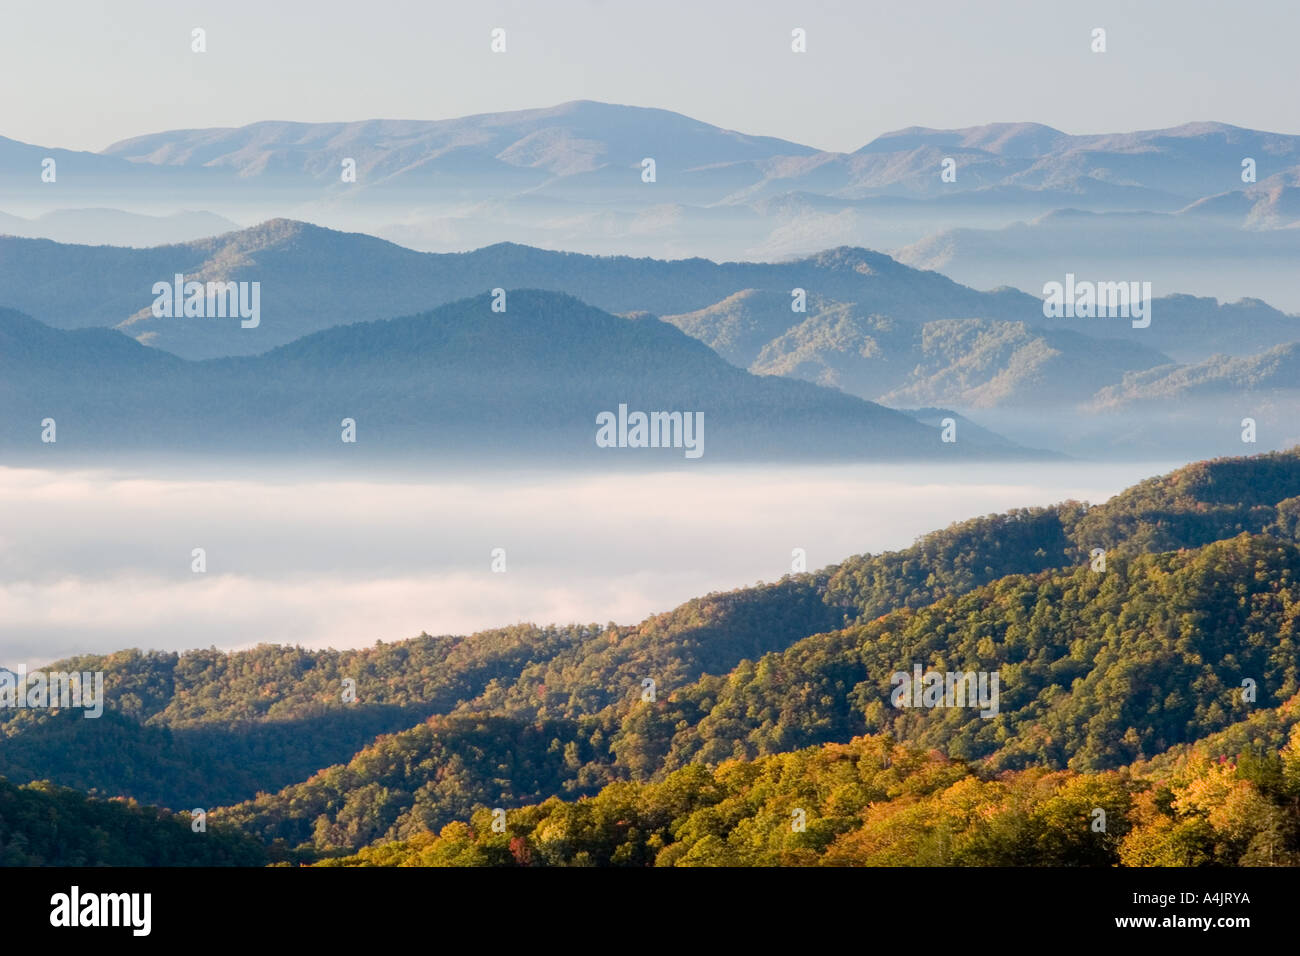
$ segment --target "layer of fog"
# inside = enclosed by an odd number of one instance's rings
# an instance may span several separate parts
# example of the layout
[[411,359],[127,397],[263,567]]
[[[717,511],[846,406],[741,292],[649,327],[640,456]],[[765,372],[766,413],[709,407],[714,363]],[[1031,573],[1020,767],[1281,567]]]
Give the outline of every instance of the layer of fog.
[[[37,666],[72,654],[108,652],[129,647],[174,650],[213,646],[230,650],[266,642],[344,648],[432,633],[464,633],[521,622],[636,622],[697,595],[778,579],[790,570],[792,549],[805,549],[809,569],[836,563],[853,554],[904,547],[922,534],[971,516],[1074,498],[1098,503],[1130,484],[1174,467],[1167,463],[1082,464],[1073,462],[1019,466],[754,468],[641,475],[548,474],[524,478],[326,479],[282,472],[214,477],[0,468],[0,664]],[[505,549],[505,573],[490,570],[495,548]],[[206,573],[191,570],[195,548],[205,549]]]

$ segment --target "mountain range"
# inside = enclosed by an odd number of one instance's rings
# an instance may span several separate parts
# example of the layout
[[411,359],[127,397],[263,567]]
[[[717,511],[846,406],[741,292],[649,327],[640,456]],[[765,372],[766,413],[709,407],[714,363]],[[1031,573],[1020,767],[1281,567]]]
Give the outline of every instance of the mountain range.
[[[306,179],[342,192],[340,159],[355,158],[359,191],[492,188],[495,199],[505,184],[520,192],[540,191],[549,197],[634,196],[645,193],[640,174],[643,158],[656,158],[657,182],[673,200],[712,204],[802,192],[850,200],[885,196],[932,197],[948,192],[975,193],[997,188],[1017,197],[1048,189],[1097,199],[1101,205],[1145,203],[1141,208],[1172,208],[1237,190],[1243,157],[1256,158],[1258,179],[1267,180],[1300,166],[1300,137],[1255,131],[1217,123],[1191,123],[1165,130],[1077,136],[1034,123],[998,123],[952,131],[914,127],[883,134],[852,153],[829,153],[780,139],[728,131],[670,111],[582,100],[547,108],[433,121],[372,120],[350,123],[259,123],[232,129],[175,130],[133,138],[107,146],[102,156],[163,168],[228,172],[242,180]],[[941,182],[938,169],[944,157],[956,158],[958,173],[954,182]]]
[[[939,407],[970,415],[1016,444],[1082,454],[1171,451],[1176,454],[1221,454],[1243,415],[1268,423],[1264,433],[1285,442],[1292,403],[1285,371],[1233,388],[1241,376],[1221,378],[1218,395],[1235,398],[1229,405],[1205,410],[1225,422],[1207,431],[1145,384],[1177,365],[1197,365],[1225,355],[1263,363],[1270,351],[1300,341],[1300,320],[1253,298],[1230,303],[1180,294],[1159,296],[1150,301],[1151,324],[1140,329],[1124,318],[1046,318],[1041,299],[1009,288],[984,293],[869,250],[844,246],[796,260],[769,263],[668,260],[562,253],[509,243],[465,253],[421,253],[372,237],[275,219],[256,227],[197,241],[139,249],[70,245],[37,239],[0,236],[0,303],[60,330],[114,329],[153,349],[126,357],[124,342],[102,346],[136,372],[152,361],[156,388],[172,355],[199,362],[176,368],[222,369],[227,381],[210,383],[219,395],[235,387],[265,396],[269,380],[297,381],[266,354],[330,329],[410,315],[500,289],[561,292],[631,322],[664,318],[735,366],[760,376],[798,379],[896,408]],[[155,283],[172,286],[178,274],[186,281],[258,284],[261,312],[254,328],[239,319],[153,315]],[[278,408],[356,404],[338,392],[344,377],[330,376],[307,385],[301,400],[271,402]],[[205,360],[259,356],[262,380],[235,385],[258,362],[205,364]],[[165,402],[178,424],[183,407],[206,421],[205,413],[183,400]],[[94,391],[89,383],[67,380],[69,401]],[[555,334],[582,355],[573,328]],[[539,368],[558,359],[540,342]],[[1135,415],[1144,407],[1150,414],[1118,425],[1114,414]],[[1037,427],[1048,408],[1056,410],[1052,428]],[[487,365],[465,356],[464,374]],[[494,327],[501,336],[523,332],[506,323]],[[43,355],[51,359],[57,339],[46,337]],[[34,367],[13,374],[33,384]],[[396,399],[391,391],[375,410]]]
[[[91,154],[0,139],[0,208],[26,216],[98,205],[154,215],[201,208],[242,224],[289,217],[380,236],[426,251],[461,251],[509,240],[576,251],[676,257],[772,259],[846,244],[893,250],[957,228],[996,229],[1064,209],[1163,214],[1234,224],[1243,232],[1269,232],[1295,224],[1300,138],[1205,121],[1159,130],[1076,136],[1036,123],[996,123],[953,131],[914,127],[882,134],[852,153],[827,152],[789,141],[726,130],[670,111],[581,100],[544,108],[429,121],[379,119],[340,123],[261,122],[242,127],[174,130],[133,137]],[[1129,232],[1159,240],[1163,220],[1132,220]],[[1249,293],[1205,278],[1200,294],[1235,297]],[[56,184],[40,182],[41,161],[48,156],[62,171]],[[1021,283],[1013,262],[983,285]],[[1234,252],[1244,260],[1252,238],[1233,235]],[[654,182],[642,181],[643,160],[655,160]],[[343,160],[355,162],[355,181],[344,181]],[[1254,160],[1254,180],[1242,181],[1245,159]],[[955,163],[955,179],[940,176],[946,158]],[[1281,288],[1279,262],[1267,274]],[[1042,280],[1021,286],[1032,292]]]
[[[561,290],[609,312],[677,313],[703,308],[746,288],[780,288],[788,298],[795,287],[919,320],[977,315],[1012,319],[1041,317],[1041,304],[1034,298],[1013,291],[981,293],[933,273],[917,272],[881,254],[861,249],[839,249],[787,263],[716,263],[701,259],[673,261],[559,253],[506,243],[462,254],[419,253],[370,236],[339,232],[288,220],[274,220],[256,227],[204,240],[146,249],[70,246],[39,240],[0,237],[0,302],[58,328],[115,327],[147,343],[190,359],[256,354],[314,332],[349,322],[390,318],[503,287]],[[177,273],[189,281],[258,281],[262,290],[262,318],[257,329],[242,329],[239,322],[197,322],[152,316],[155,282],[171,283]]]
[[[670,260],[561,253],[508,243],[456,254],[421,253],[370,236],[334,231],[291,220],[274,221],[207,239],[140,249],[69,245],[34,239],[0,236],[0,302],[58,328],[115,327],[144,342],[185,357],[204,358],[260,353],[308,334],[348,322],[388,318],[499,288],[537,288],[566,292],[607,311],[675,316],[712,345],[711,321],[749,326],[743,349],[724,352],[734,364],[751,365],[763,348],[823,308],[856,307],[859,312],[919,325],[942,318],[1024,322],[1026,327],[1129,340],[1186,361],[1226,352],[1257,351],[1300,338],[1300,319],[1251,298],[1231,304],[1180,294],[1155,296],[1151,326],[1137,329],[1122,319],[1048,319],[1040,298],[1007,288],[982,293],[932,271],[910,267],[885,254],[843,246],[799,259],[767,263]],[[196,321],[151,315],[155,282],[171,283],[177,273],[187,281],[260,282],[263,314],[257,329],[243,329],[238,321]],[[809,311],[795,312],[792,292],[804,289]]]

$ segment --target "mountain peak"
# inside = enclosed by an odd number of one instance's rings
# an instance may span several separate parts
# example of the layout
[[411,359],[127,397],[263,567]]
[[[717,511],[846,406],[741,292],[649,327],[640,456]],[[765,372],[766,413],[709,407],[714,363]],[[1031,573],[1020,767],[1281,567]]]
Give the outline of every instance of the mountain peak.
[[999,155],[1038,156],[1049,153],[1071,137],[1067,134],[1044,124],[1028,122],[1014,123],[996,123],[957,129],[939,129],[915,126],[883,134],[859,149],[858,154],[905,151],[927,147],[940,147],[979,150]]
[[834,270],[845,269],[865,274],[870,274],[886,271],[906,271],[908,267],[903,266],[887,254],[855,246],[839,246],[816,253],[810,256],[802,257],[797,261],[808,263],[817,267]]

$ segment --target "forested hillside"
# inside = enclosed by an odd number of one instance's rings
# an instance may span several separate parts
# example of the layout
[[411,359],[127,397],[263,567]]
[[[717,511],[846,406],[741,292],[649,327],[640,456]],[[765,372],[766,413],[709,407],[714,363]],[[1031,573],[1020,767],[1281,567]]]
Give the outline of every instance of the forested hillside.
[[[228,806],[213,816],[255,835],[277,858],[337,855],[395,839],[437,856],[426,834],[466,821],[482,809],[632,792],[731,766],[754,768],[792,752],[870,737],[937,754],[985,785],[1039,792],[1038,777],[1085,787],[1109,774],[1167,782],[1182,764],[1251,752],[1277,755],[1300,718],[1300,449],[1252,458],[1203,462],[1145,481],[1097,507],[1075,502],[972,519],[926,536],[911,547],[737,591],[707,595],[636,625],[519,626],[462,637],[429,637],[343,652],[264,646],[247,652],[123,653],[59,663],[59,669],[105,670],[108,710],[98,722],[72,714],[0,711],[0,772],[16,782],[37,779],[173,807]],[[933,670],[998,672],[998,712],[986,719],[972,708],[897,708],[890,705],[891,674],[917,665]],[[625,850],[620,860],[654,860],[670,841],[658,845]],[[476,837],[452,855],[477,860]],[[356,681],[356,703],[343,700],[344,679]],[[1117,842],[1106,859],[1128,861]]]
[[[725,676],[709,675],[649,702],[640,698],[640,681],[628,687],[627,700],[575,721],[541,716],[542,704],[496,705],[491,711],[508,717],[476,717],[471,703],[452,716],[380,740],[342,767],[235,809],[231,818],[264,838],[328,850],[395,838],[464,817],[456,810],[472,804],[505,805],[509,793],[587,793],[614,779],[651,780],[690,764],[753,759],[875,732],[981,764],[991,772],[1035,768],[1093,771],[1117,768],[1245,722],[1253,713],[1287,704],[1300,688],[1300,548],[1270,538],[1246,536],[1194,550],[1116,560],[1104,574],[1088,569],[1012,576],[916,611],[904,608],[869,623],[806,638],[787,649],[742,662]],[[891,675],[918,662],[927,670],[999,672],[999,713],[986,719],[977,708],[897,708],[890,705]],[[1257,700],[1243,700],[1242,681],[1248,677],[1258,684]],[[541,767],[527,763],[539,749],[550,759]],[[482,732],[483,720],[500,721],[496,734]]]
[[508,812],[503,832],[495,832],[488,809],[463,820],[323,863],[334,866],[1163,866],[1300,864],[1300,731],[1279,754],[1246,753],[1228,763],[1198,755],[1181,763],[1164,783],[1140,778],[1123,771],[1087,775],[1039,768],[988,776],[974,766],[873,736],[744,762],[732,759],[710,769],[698,764],[676,771],[658,783],[615,783],[590,799],[569,803],[556,798]]
[[[595,712],[640,693],[640,674],[649,668],[677,686],[709,672],[724,673],[743,659],[788,646],[810,632],[845,623],[843,612],[823,602],[825,574],[794,577],[769,585],[699,598],[632,628],[615,625],[517,626],[462,637],[430,636],[353,651],[315,651],[269,645],[242,652],[195,651],[182,655],[131,651],[59,661],[51,669],[105,672],[107,708],[102,719],[87,722],[80,714],[0,709],[0,772],[16,780],[49,778],[63,784],[180,808],[200,789],[213,804],[232,803],[303,780],[317,770],[347,760],[380,734],[401,730],[472,701],[479,712],[498,706],[495,702],[533,694],[550,679],[558,689],[551,708],[543,700],[541,713],[569,717]],[[343,702],[344,678],[356,681],[356,703]],[[601,683],[582,683],[582,674],[602,673]],[[570,686],[551,667],[570,673]]]
[[265,848],[255,840],[227,826],[207,824],[197,833],[188,815],[176,815],[130,802],[94,800],[72,790],[40,782],[18,787],[0,777],[0,866],[253,866],[266,862]]

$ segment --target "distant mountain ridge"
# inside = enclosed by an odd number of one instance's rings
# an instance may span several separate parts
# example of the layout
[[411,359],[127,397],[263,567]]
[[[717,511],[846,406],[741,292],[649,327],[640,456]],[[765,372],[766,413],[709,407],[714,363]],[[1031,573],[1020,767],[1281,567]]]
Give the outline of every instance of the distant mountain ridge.
[[[155,346],[193,359],[263,352],[307,334],[347,322],[394,317],[501,287],[563,290],[608,311],[674,313],[706,307],[736,291],[757,286],[781,288],[788,298],[795,287],[854,301],[868,300],[875,309],[921,318],[969,317],[1028,318],[1042,311],[1036,299],[1015,291],[980,293],[933,273],[917,272],[878,252],[845,248],[828,250],[799,261],[776,263],[716,263],[702,258],[671,261],[559,253],[506,242],[463,254],[420,253],[365,235],[339,232],[289,220],[273,220],[256,227],[200,241],[141,250],[56,245],[47,241],[0,237],[0,303],[62,328],[116,327]],[[260,281],[262,290],[262,322],[256,330],[242,330],[237,323],[157,319],[150,314],[154,282],[171,282],[176,273],[197,281]]]
[[[1119,408],[1097,398],[1136,374],[1224,354],[1253,355],[1300,339],[1300,319],[1252,299],[1229,304],[1182,294],[1159,296],[1152,301],[1152,325],[1136,329],[1124,318],[1045,319],[1041,299],[1010,288],[981,293],[938,274],[905,266],[887,255],[847,246],[797,259],[768,263],[667,260],[557,252],[508,243],[457,254],[421,253],[366,235],[339,232],[289,220],[276,220],[208,240],[144,249],[60,245],[46,240],[0,237],[0,302],[58,328],[113,327],[156,349],[196,360],[265,354],[309,336],[360,322],[378,322],[500,290],[535,289],[571,295],[603,311],[631,317],[661,316],[738,367],[765,377],[799,379],[893,407],[939,406],[963,412],[1019,445],[1078,455],[1151,452],[1188,457],[1228,453],[1237,433],[1230,423],[1253,415],[1271,444],[1292,437],[1286,406],[1259,403],[1265,391],[1284,387],[1275,375],[1242,410],[1222,406],[1209,429],[1184,415],[1175,428],[1165,426],[1173,407],[1120,424],[1097,415]],[[260,322],[245,329],[240,319],[151,315],[154,283],[172,284],[179,273],[185,281],[259,283]],[[63,341],[75,353],[93,346],[121,354],[123,341],[89,335]],[[1148,389],[1122,405],[1135,411],[1152,399]],[[131,365],[151,360],[146,352],[116,356]],[[85,395],[91,384],[73,379],[70,393]],[[1060,408],[1066,418],[1043,420],[1042,409]],[[349,346],[364,356],[370,344],[360,337]],[[493,382],[494,369],[482,366],[483,383]]]
[[1101,390],[1093,402],[1097,407],[1116,408],[1139,401],[1179,403],[1195,399],[1223,399],[1242,394],[1250,395],[1257,392],[1289,391],[1293,400],[1300,398],[1300,342],[1292,342],[1254,355],[1239,357],[1219,355],[1197,364],[1161,366],[1125,375],[1123,382]]
[[744,290],[706,309],[663,318],[710,345],[732,363],[757,373],[784,375],[831,386],[890,405],[947,402],[968,408],[1007,404],[1039,407],[1082,401],[1131,372],[1168,364],[1168,357],[1146,345],[1093,337],[1071,329],[1045,328],[1032,322],[979,319],[938,319],[926,322],[909,321],[819,296],[811,298],[807,314],[790,314],[788,298],[774,291]]
[[[29,458],[114,452],[286,455],[361,461],[388,458],[473,464],[502,461],[630,468],[746,460],[900,460],[1029,455],[1002,440],[986,441],[979,431],[944,444],[939,430],[901,413],[839,392],[794,380],[751,375],[724,362],[706,346],[656,318],[619,318],[556,292],[510,289],[505,312],[494,312],[492,294],[462,300],[419,315],[349,325],[316,333],[262,355],[193,362],[142,345],[107,329],[55,330],[19,313],[0,310],[0,444]],[[683,420],[654,447],[639,447],[626,413],[679,412]],[[600,414],[619,416],[619,447],[597,446]],[[57,422],[57,444],[40,444],[41,421]],[[356,444],[342,441],[346,418],[356,427]],[[699,424],[684,432],[686,417]]]
[[418,184],[436,174],[465,177],[504,176],[515,187],[536,187],[556,178],[587,176],[613,164],[638,169],[643,157],[655,155],[665,171],[813,154],[812,148],[770,137],[751,136],[719,128],[667,110],[581,100],[550,107],[432,121],[372,120],[344,123],[261,122],[238,128],[179,130],[136,137],[109,145],[102,154],[148,165],[226,169],[243,178],[305,175],[332,183],[339,182],[339,158],[356,158],[359,181],[391,184],[397,180]]
[[[712,195],[711,202],[804,189],[841,199],[872,195],[931,195],[998,186],[1022,189],[1067,188],[1085,195],[1104,186],[1135,187],[1155,197],[1196,199],[1231,189],[1245,155],[1263,164],[1260,179],[1300,165],[1300,136],[1256,131],[1214,122],[1197,122],[1166,129],[1075,136],[1035,123],[995,123],[951,131],[914,127],[882,134],[852,153],[823,152],[797,143],[727,130],[666,110],[579,100],[550,107],[431,121],[371,120],[347,123],[262,122],[238,128],[175,130],[131,138],[108,146],[102,155],[155,166],[229,170],[242,178],[301,176],[337,183],[339,159],[347,155],[357,160],[359,178],[387,188],[402,180],[417,186],[436,172],[468,182],[472,173],[504,177],[518,187],[554,186],[558,180],[614,186],[606,171],[638,172],[643,157],[654,157],[659,167],[684,179],[670,188]],[[950,153],[961,171],[954,183],[939,182],[938,162]]]
[[0,234],[14,236],[51,239],[57,242],[86,245],[110,245],[134,247],[147,247],[195,240],[239,229],[239,224],[220,216],[202,211],[186,211],[163,216],[142,215],[109,208],[89,209],[60,209],[29,219],[0,213]]
[[[1124,338],[1184,359],[1199,359],[1218,352],[1262,349],[1297,339],[1300,320],[1258,302],[1220,306],[1212,300],[1173,295],[1156,298],[1153,326],[1140,330],[1112,320],[1045,320],[1040,298],[1009,288],[980,293],[934,272],[911,268],[884,254],[850,246],[830,249],[799,259],[768,263],[671,260],[562,253],[507,242],[466,253],[424,254],[367,235],[344,233],[290,220],[277,220],[205,240],[145,249],[61,245],[44,240],[0,237],[0,303],[60,328],[115,327],[151,345],[192,359],[259,353],[314,332],[349,322],[391,318],[502,287],[564,291],[607,311],[680,315],[709,309],[746,290],[760,290],[770,332],[760,345],[808,317],[790,310],[796,288],[811,297],[851,304],[866,313],[918,324],[943,319],[984,319],[1055,328],[1098,338]],[[178,272],[188,281],[258,281],[262,290],[262,323],[255,329],[242,329],[238,321],[153,317],[154,283],[170,283]]]
[[[140,214],[201,208],[241,223],[287,217],[381,236],[424,251],[456,252],[506,241],[592,253],[767,260],[843,245],[895,250],[952,229],[994,229],[1066,208],[1103,212],[1194,213],[1203,218],[1234,220],[1253,231],[1276,231],[1297,222],[1295,187],[1300,178],[1300,137],[1207,122],[1134,132],[1074,135],[1036,123],[996,123],[950,131],[913,127],[882,134],[853,152],[828,152],[786,140],[725,129],[669,110],[578,100],[547,107],[439,120],[370,120],[328,123],[269,121],[238,127],[161,131],[117,142],[96,154],[1,140],[0,209],[30,217],[54,210],[109,206]],[[61,171],[57,193],[39,182],[40,162],[47,156],[57,159]],[[1197,292],[1224,297],[1211,273]],[[1257,180],[1242,182],[1242,162],[1253,159]],[[1012,283],[1011,269],[983,286]],[[1282,265],[1271,263],[1267,275],[1279,284]],[[949,159],[954,175],[940,177]],[[1154,225],[1151,246],[1163,235]],[[1262,292],[1243,288],[1232,297]]]
[[1115,280],[1132,276],[1151,281],[1158,296],[1173,292],[1216,297],[1226,301],[1239,298],[1263,299],[1290,312],[1300,311],[1300,295],[1290,277],[1295,263],[1300,260],[1300,188],[1276,186],[1258,191],[1236,191],[1213,197],[1172,212],[1095,212],[1066,208],[997,228],[950,227],[890,253],[913,268],[937,270],[967,285],[1007,284],[1037,295],[1045,283],[1070,270],[1081,277]]

